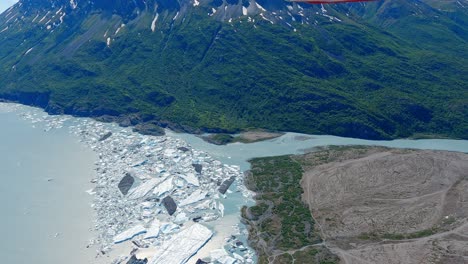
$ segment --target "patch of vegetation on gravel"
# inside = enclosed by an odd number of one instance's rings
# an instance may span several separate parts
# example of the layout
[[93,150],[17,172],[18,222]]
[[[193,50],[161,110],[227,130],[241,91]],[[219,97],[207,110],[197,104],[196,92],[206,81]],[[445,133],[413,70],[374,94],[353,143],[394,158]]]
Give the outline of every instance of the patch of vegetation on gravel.
[[439,231],[438,228],[428,228],[430,229],[426,229],[419,231],[415,232],[406,234],[398,233],[386,233],[382,234],[370,233],[364,233],[357,237],[363,240],[381,240],[385,239],[392,240],[402,240],[420,238],[430,236],[435,234]]
[[242,215],[244,220],[249,226],[249,240],[258,253],[260,263],[290,263],[294,259],[301,259],[308,258],[306,262],[298,261],[295,263],[337,263],[335,262],[322,262],[326,260],[338,260],[325,247],[320,246],[300,251],[302,248],[323,242],[315,229],[315,223],[308,207],[301,199],[303,191],[300,184],[303,171],[300,164],[289,156],[276,157],[258,158],[251,160],[252,168],[247,177],[247,184],[249,188],[257,193],[256,198],[257,202],[255,206],[242,208]]

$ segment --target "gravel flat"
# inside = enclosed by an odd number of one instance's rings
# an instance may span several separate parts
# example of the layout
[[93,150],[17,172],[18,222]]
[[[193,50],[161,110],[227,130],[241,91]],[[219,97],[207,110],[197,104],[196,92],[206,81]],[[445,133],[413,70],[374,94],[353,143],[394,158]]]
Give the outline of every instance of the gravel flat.
[[[468,155],[454,152],[415,150],[401,150],[374,147],[368,148],[327,150],[326,160],[322,154],[312,153],[301,157],[305,171],[301,184],[304,189],[303,199],[308,204],[326,245],[346,263],[468,263]],[[316,165],[319,155],[327,162],[319,162],[319,166],[306,166],[313,159]]]

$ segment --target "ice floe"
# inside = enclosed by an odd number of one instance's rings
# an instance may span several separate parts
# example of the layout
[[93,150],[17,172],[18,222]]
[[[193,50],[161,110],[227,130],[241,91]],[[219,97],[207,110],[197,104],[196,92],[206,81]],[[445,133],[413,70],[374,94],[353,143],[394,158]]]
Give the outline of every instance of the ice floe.
[[129,240],[138,235],[142,234],[146,232],[146,230],[142,225],[138,225],[122,232],[114,237],[113,241],[117,244],[117,243],[121,243],[125,241]]
[[169,178],[167,179],[158,185],[154,188],[153,193],[154,194],[158,197],[162,196],[162,195],[167,193],[172,190],[173,190],[173,182],[172,184],[173,179],[171,178]]
[[[235,180],[240,195],[246,191],[242,187],[243,175],[238,166],[224,164],[216,160],[206,153],[195,149],[180,139],[167,136],[146,136],[132,132],[130,128],[121,128],[116,125],[102,123],[86,118],[72,118],[68,116],[50,116],[39,110],[21,112],[21,116],[46,131],[61,128],[65,126],[83,142],[97,153],[98,159],[95,163],[96,177],[91,180],[95,187],[87,192],[93,196],[93,207],[97,215],[94,226],[97,235],[88,244],[97,247],[98,257],[112,252],[118,244],[129,248],[127,254],[120,257],[111,263],[125,263],[138,252],[146,250],[172,252],[172,254],[151,254],[147,263],[184,263],[210,240],[213,235],[217,235],[213,228],[215,221],[219,221],[218,225],[223,223],[224,205],[219,201],[232,194],[227,190]],[[227,239],[224,246],[229,249],[227,261],[237,259],[232,253],[240,254],[247,261],[253,258],[253,253],[250,249],[242,251]],[[11,104],[10,108],[20,108],[24,106]],[[202,255],[208,259],[210,255]]]
[[128,198],[131,199],[139,199],[145,196],[150,192],[160,183],[165,179],[158,178],[154,178],[147,181],[139,186],[135,188],[130,190],[128,194]]
[[202,225],[196,223],[190,227],[181,231],[169,240],[164,242],[157,250],[149,264],[182,264],[187,262],[212,236],[213,232],[206,227]]
[[161,224],[159,220],[155,219],[152,223],[151,226],[148,230],[144,237],[144,239],[157,238],[159,235],[160,230],[161,226]]

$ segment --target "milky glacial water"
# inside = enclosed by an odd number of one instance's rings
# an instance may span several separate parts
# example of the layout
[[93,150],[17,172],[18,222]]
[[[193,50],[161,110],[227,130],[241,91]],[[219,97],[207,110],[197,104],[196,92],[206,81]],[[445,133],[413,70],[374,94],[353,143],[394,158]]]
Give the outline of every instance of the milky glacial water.
[[[34,124],[19,117],[18,114],[24,111],[44,114],[41,110],[25,107],[13,112],[5,111],[0,107],[0,121],[2,125],[0,132],[0,192],[1,204],[0,233],[3,239],[0,246],[0,255],[4,263],[60,264],[65,263],[78,264],[94,263],[95,249],[85,247],[94,236],[92,231],[94,212],[91,207],[92,197],[85,192],[94,187],[89,181],[95,177],[94,163],[97,159],[96,154],[81,142],[65,128],[44,132],[43,124]],[[439,139],[429,140],[411,140],[373,141],[331,136],[321,136],[290,133],[275,139],[250,144],[236,143],[224,146],[218,146],[207,143],[194,135],[186,134],[178,134],[168,131],[168,135],[185,140],[195,149],[204,151],[226,164],[239,165],[243,171],[249,169],[249,158],[302,153],[316,147],[331,145],[376,145],[400,148],[431,149],[468,152],[468,141]],[[237,192],[236,182],[225,200],[221,197],[225,206],[225,219],[206,224],[218,233],[197,256],[204,257],[209,256],[209,250],[220,248],[224,242],[224,238],[236,231],[235,225],[240,224],[240,207],[253,202]],[[245,236],[241,235],[237,237],[245,242]],[[72,123],[80,121],[74,118]]]
[[90,179],[94,177],[94,168],[93,164],[96,158],[93,152],[79,143],[77,138],[68,133],[68,129],[57,129],[46,133],[39,123],[35,125],[19,117],[17,112],[3,111],[0,107],[0,177],[1,181],[0,188],[0,232],[1,236],[0,249],[1,263],[20,264],[32,263],[37,264],[75,264],[94,263],[95,250],[86,248],[88,241],[94,236],[90,230],[93,224],[93,211],[90,205],[92,197],[84,191],[91,189]]
[[206,152],[226,164],[235,164],[241,166],[241,170],[247,170],[250,166],[247,160],[257,157],[262,157],[295,154],[301,154],[305,152],[311,151],[315,148],[333,145],[352,145],[381,146],[397,148],[406,148],[436,150],[442,150],[464,152],[468,152],[468,140],[432,139],[424,139],[418,140],[402,139],[387,141],[366,140],[353,138],[349,138],[326,135],[310,135],[295,133],[287,133],[281,137],[265,141],[247,144],[241,143],[236,143],[220,146],[207,143],[197,136],[189,134],[180,134],[169,131],[168,135],[182,139],[189,143],[192,147]]
[[[205,151],[215,158],[226,164],[237,165],[244,171],[250,168],[249,160],[256,157],[262,157],[295,154],[300,154],[314,150],[314,148],[332,145],[370,145],[391,147],[398,148],[406,148],[468,152],[468,140],[462,140],[433,139],[417,140],[406,140],[406,139],[387,141],[378,141],[339,137],[326,135],[310,135],[294,133],[287,133],[281,137],[265,141],[247,144],[241,143],[236,143],[220,146],[207,143],[197,136],[191,134],[175,133],[171,131],[167,131],[168,136],[179,138],[185,141],[195,149]],[[224,203],[226,208],[225,214],[230,221],[226,223],[215,223],[214,229],[227,234],[232,231],[232,224],[241,222],[240,210],[243,205],[251,205],[255,202],[244,197],[238,193],[232,193]],[[217,241],[208,245],[209,249],[215,245],[220,243]],[[246,236],[239,236],[240,240],[245,242]],[[236,191],[235,185],[231,190]],[[245,230],[244,226],[240,224],[241,228]],[[223,236],[217,236],[218,239]]]

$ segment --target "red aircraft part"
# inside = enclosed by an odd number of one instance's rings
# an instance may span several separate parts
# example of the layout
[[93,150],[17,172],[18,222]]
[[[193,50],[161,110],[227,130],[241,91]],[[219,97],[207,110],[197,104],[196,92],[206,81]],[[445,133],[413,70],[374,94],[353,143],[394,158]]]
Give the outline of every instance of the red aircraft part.
[[291,0],[291,2],[305,3],[312,4],[328,4],[341,3],[360,2],[366,2],[377,1],[375,0]]

